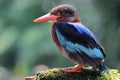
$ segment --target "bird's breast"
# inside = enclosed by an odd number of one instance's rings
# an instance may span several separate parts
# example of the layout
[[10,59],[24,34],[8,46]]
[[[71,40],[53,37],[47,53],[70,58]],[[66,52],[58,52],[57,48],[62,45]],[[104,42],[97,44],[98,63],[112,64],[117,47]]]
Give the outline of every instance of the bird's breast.
[[63,54],[64,56],[68,57],[69,53],[65,50],[58,39],[56,32],[56,26],[53,24],[51,31],[52,37],[54,42],[59,49]]
[[51,31],[52,36],[53,40],[58,47],[60,47],[61,46],[59,41],[58,40],[55,30],[56,30],[56,26],[53,24]]

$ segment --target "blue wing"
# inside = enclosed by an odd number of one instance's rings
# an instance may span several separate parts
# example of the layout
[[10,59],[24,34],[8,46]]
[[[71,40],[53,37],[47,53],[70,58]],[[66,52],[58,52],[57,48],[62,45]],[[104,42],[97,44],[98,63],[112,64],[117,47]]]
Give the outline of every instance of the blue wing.
[[91,31],[82,25],[83,24],[68,22],[57,22],[56,25],[56,31],[57,37],[60,43],[65,49],[66,50],[71,54],[73,55],[77,53],[78,55],[82,56],[84,53],[85,57],[85,58],[89,58],[100,59],[104,59],[105,57],[105,56],[104,52],[102,48],[99,44],[99,43],[96,38]]

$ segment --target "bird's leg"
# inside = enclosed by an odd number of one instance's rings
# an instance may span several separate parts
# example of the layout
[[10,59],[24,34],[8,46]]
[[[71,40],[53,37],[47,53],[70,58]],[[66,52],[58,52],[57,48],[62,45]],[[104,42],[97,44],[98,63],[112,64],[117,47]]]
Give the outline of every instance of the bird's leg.
[[86,64],[79,64],[75,66],[71,69],[61,69],[62,72],[71,73],[81,72],[80,71],[80,69]]

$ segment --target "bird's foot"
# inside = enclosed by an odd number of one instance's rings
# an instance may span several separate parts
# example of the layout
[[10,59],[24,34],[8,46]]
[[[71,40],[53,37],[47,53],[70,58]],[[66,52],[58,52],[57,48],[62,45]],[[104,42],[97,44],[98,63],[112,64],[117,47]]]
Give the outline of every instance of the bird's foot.
[[61,72],[70,73],[76,73],[80,72],[80,70],[84,65],[83,64],[79,64],[75,66],[71,69],[61,69]]
[[70,73],[76,73],[80,72],[80,70],[76,70],[70,69],[61,69],[61,72]]

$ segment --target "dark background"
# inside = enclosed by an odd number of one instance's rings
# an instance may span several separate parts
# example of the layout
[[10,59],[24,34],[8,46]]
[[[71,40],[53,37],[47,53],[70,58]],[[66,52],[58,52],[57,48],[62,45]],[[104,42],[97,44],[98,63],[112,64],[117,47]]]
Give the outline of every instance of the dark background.
[[50,68],[59,67],[63,67],[74,66],[74,63],[72,62],[68,59],[64,57],[61,53],[56,47],[52,40],[51,36],[50,31],[52,24],[50,23],[33,23],[33,20],[38,17],[43,15],[49,12],[49,10],[56,6],[60,4],[70,4],[74,5],[77,9],[82,23],[90,29],[91,29],[103,46],[107,55],[105,62],[106,65],[111,68],[116,68],[120,70],[120,0],[102,0],[104,1],[98,0],[0,0],[0,80],[22,80],[26,76],[34,75],[36,72],[36,70],[45,69],[48,67]]

